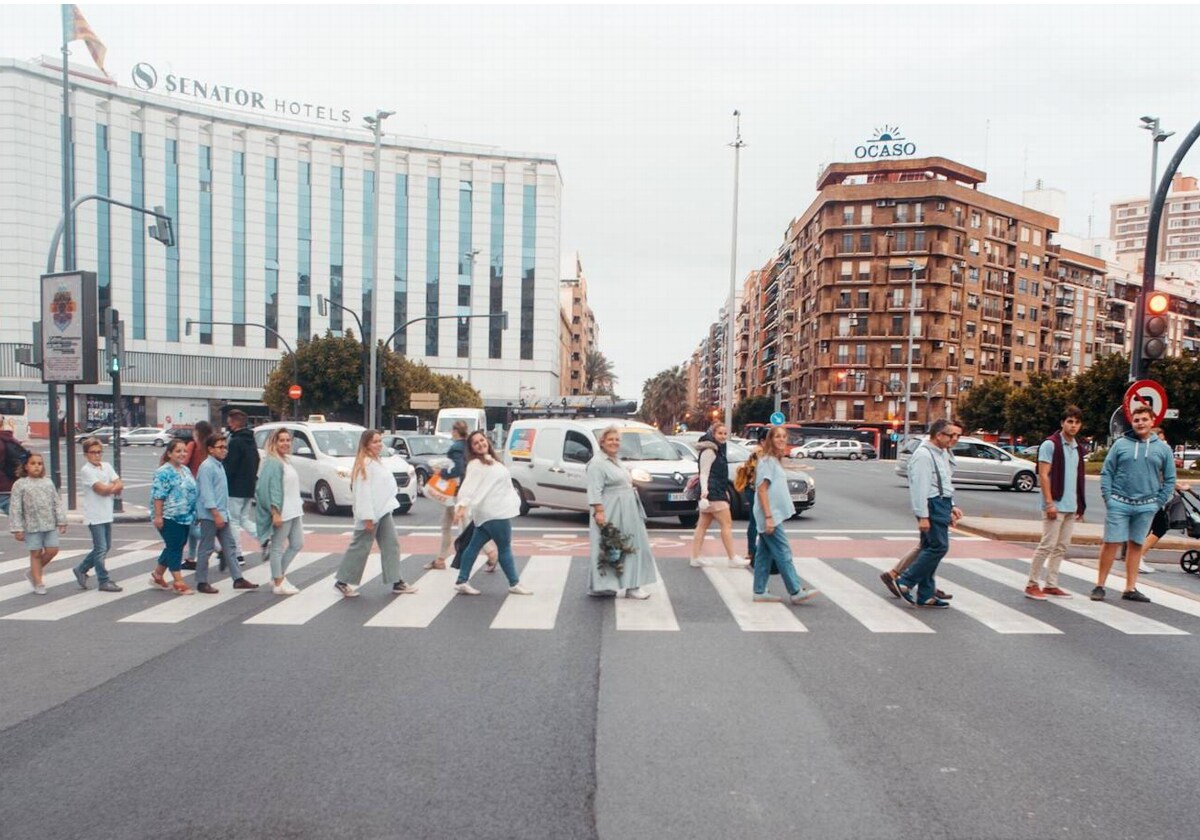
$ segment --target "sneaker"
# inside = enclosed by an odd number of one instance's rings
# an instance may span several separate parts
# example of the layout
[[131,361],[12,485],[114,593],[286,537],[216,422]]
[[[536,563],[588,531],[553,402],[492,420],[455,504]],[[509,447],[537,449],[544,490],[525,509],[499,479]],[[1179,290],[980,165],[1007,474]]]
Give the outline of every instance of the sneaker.
[[1046,596],[1041,588],[1035,583],[1030,583],[1025,587],[1024,592],[1025,597],[1034,600],[1046,600]]
[[690,558],[689,565],[694,568],[701,568],[710,566],[711,564],[708,559],[700,557]]
[[820,594],[818,590],[807,587],[802,587],[800,591],[790,597],[791,603],[794,605],[803,603],[811,598]]
[[196,584],[196,591],[203,594],[218,594],[219,590],[212,585],[206,582]]
[[774,595],[767,593],[762,594],[755,594],[753,597],[753,603],[782,603],[782,597]]
[[1122,593],[1121,599],[1141,603],[1150,603],[1151,599],[1146,596],[1138,590],[1135,589]]
[[518,583],[508,587],[508,593],[516,595],[531,595],[535,594]]
[[281,584],[273,584],[272,589],[274,595],[289,596],[297,594],[301,591],[285,579]]
[[1048,586],[1042,588],[1043,595],[1061,598],[1068,598],[1072,597],[1070,593],[1056,586]]
[[729,568],[742,569],[749,567],[749,563],[739,558],[731,557],[727,559]]
[[442,570],[446,568],[446,562],[444,558],[435,558],[423,566],[423,569],[428,570]]
[[1090,600],[1095,601],[1103,601],[1105,597],[1105,589],[1101,586],[1095,586],[1090,594]]
[[896,598],[901,598],[900,590],[896,582],[896,578],[890,570],[880,574],[880,579],[891,594]]
[[899,597],[910,606],[916,607],[916,602],[913,596],[911,595],[909,587],[902,585],[897,582],[896,586],[899,593]]
[[1139,574],[1152,574],[1155,570],[1147,564],[1142,561],[1139,565]]
[[76,568],[72,570],[75,578],[80,588],[85,590],[88,589],[87,580],[87,573]]
[[399,581],[393,584],[392,589],[392,594],[413,594],[418,591],[418,587],[414,586],[403,581]]
[[150,586],[166,591],[170,591],[171,587],[165,579],[162,573],[153,570],[150,576]]
[[183,560],[182,569],[187,570],[196,570],[197,566],[197,562],[193,559]]
[[107,580],[100,583],[98,587],[98,591],[105,592],[119,592],[123,591],[121,587],[111,580]]
[[468,583],[457,583],[454,587],[458,594],[476,596],[481,594],[481,592],[473,587]]
[[345,582],[338,581],[334,583],[334,588],[346,598],[353,598],[358,597],[360,593]]
[[195,594],[195,590],[183,581],[176,581],[172,583],[171,588],[174,593],[178,595],[190,595]]
[[246,565],[246,561],[243,555],[239,554],[237,558],[237,562],[240,568]]
[[259,585],[250,581],[243,577],[234,581],[233,585],[233,589],[246,590],[251,590],[259,588]]
[[632,587],[625,590],[625,597],[638,600],[644,600],[650,598],[650,593],[639,587]]
[[935,597],[922,603],[917,604],[918,608],[946,609],[951,605],[946,601]]

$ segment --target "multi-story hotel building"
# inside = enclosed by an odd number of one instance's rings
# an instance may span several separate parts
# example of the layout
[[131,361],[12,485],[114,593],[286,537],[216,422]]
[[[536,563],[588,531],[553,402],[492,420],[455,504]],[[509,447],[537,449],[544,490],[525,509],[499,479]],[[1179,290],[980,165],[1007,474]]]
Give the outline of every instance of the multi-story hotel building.
[[[117,308],[126,324],[127,370],[123,388],[138,409],[134,421],[160,423],[171,413],[187,422],[209,414],[218,400],[257,401],[283,350],[277,340],[249,323],[267,324],[293,346],[317,334],[354,328],[353,317],[336,306],[319,315],[317,295],[356,312],[369,325],[371,288],[378,286],[376,320],[381,339],[413,318],[509,312],[507,331],[498,319],[422,321],[399,332],[394,348],[440,373],[469,377],[490,405],[503,405],[521,395],[546,399],[567,392],[560,381],[559,288],[560,171],[553,156],[383,135],[379,183],[376,179],[372,136],[348,110],[307,104],[158,72],[139,63],[132,88],[73,71],[71,100],[75,196],[97,193],[144,207],[162,205],[175,220],[176,247],[166,249],[146,235],[147,220],[117,207],[89,201],[76,214],[76,267],[97,273],[103,303]],[[61,214],[59,121],[63,103],[59,67],[0,58],[0,301],[0,391],[28,394],[34,412],[45,412],[44,389],[33,370],[15,365],[13,350],[28,341],[40,308],[37,279],[45,270],[48,245]],[[80,387],[79,417],[109,393],[109,383]],[[200,323],[187,335],[186,320],[232,322],[235,326]],[[377,192],[380,210],[376,229],[372,207]]]
[[[979,191],[984,172],[941,157],[831,164],[817,180],[818,195],[806,211],[791,223],[775,256],[747,278],[738,320],[736,383],[739,396],[779,393],[785,415],[797,421],[886,423],[905,418],[920,426],[935,417],[952,414],[960,393],[984,377],[1003,376],[1020,385],[1034,372],[1066,377],[1085,369],[1106,349],[1109,293],[1104,260],[1055,245],[1058,218]],[[911,400],[902,405],[911,350]]]

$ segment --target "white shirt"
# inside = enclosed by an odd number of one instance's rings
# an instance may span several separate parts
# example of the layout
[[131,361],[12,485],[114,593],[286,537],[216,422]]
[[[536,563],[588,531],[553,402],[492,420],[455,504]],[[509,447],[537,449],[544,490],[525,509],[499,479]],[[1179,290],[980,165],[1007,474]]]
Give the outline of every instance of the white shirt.
[[498,460],[489,465],[478,459],[467,461],[466,475],[457,498],[457,506],[470,508],[472,521],[477,525],[493,520],[514,518],[519,515],[521,500],[512,484],[511,474],[506,466]]
[[283,506],[280,513],[281,519],[285,521],[300,517],[303,512],[303,504],[300,494],[300,486],[298,474],[291,464],[283,460]]
[[388,515],[400,505],[397,500],[398,486],[394,476],[379,460],[366,459],[366,478],[359,476],[353,480],[353,515],[356,522],[370,520],[377,523]]
[[80,478],[84,488],[82,507],[84,523],[88,525],[96,525],[110,523],[114,521],[114,496],[98,494],[92,487],[97,483],[110,484],[119,477],[108,462],[102,462],[98,467],[86,462],[80,470]]

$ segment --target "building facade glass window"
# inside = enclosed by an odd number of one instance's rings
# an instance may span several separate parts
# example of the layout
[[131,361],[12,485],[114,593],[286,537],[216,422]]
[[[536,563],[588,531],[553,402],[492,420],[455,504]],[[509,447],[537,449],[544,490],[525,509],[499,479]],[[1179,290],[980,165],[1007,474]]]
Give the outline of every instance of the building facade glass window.
[[425,316],[431,319],[425,322],[425,334],[426,340],[425,355],[434,357],[438,356],[439,321],[433,320],[439,313],[440,269],[440,177],[429,177],[428,182],[427,214],[426,263],[426,303]]
[[233,345],[238,346],[245,346],[246,296],[246,201],[245,152],[235,152],[233,156],[232,233],[232,319],[235,323],[233,330]]
[[371,299],[375,281],[375,240],[376,236],[374,212],[375,178],[375,171],[363,171],[363,197],[362,212],[363,224],[362,261],[363,267],[362,274],[361,307],[364,337],[370,343],[373,326]]
[[[97,272],[98,300],[101,311],[111,306],[111,206],[104,202],[97,202]],[[98,195],[110,195],[109,133],[107,124],[96,124],[96,155],[97,165],[96,182]]]
[[269,329],[264,335],[265,347],[274,348],[278,346],[277,336],[269,330],[279,331],[279,185],[278,158],[268,157],[265,161],[265,170],[264,269],[264,323]]
[[298,167],[297,230],[297,341],[309,341],[312,335],[311,320],[312,295],[311,288],[312,217],[311,163],[301,162]]
[[[489,314],[495,315],[503,311],[503,300],[504,224],[504,183],[493,183],[491,191],[491,213],[489,260]],[[488,356],[492,359],[500,359],[502,354],[502,331],[503,325],[500,318],[491,318],[488,323],[489,329]]]
[[[179,314],[181,310],[180,263],[178,243],[166,249],[166,336],[168,341],[179,342]],[[165,210],[172,217],[177,237],[181,227],[179,217],[179,184],[178,141],[170,139],[166,141],[165,180]]]
[[459,214],[457,312],[460,318],[457,322],[457,357],[466,359],[470,353],[470,329],[471,321],[462,317],[471,314],[472,275],[476,254],[473,248],[472,225],[473,187],[470,181],[459,181]]
[[336,334],[341,334],[344,329],[342,304],[344,305],[343,293],[344,287],[344,168],[335,166],[331,168],[330,205],[330,271],[329,300],[340,306],[330,306],[328,312],[331,330]]
[[[212,147],[201,145],[199,149],[199,307],[200,322],[210,322],[213,318],[213,267],[212,164]],[[200,323],[200,343],[212,345],[213,341],[213,328],[211,324]]]
[[392,345],[397,353],[407,354],[407,330],[399,329],[408,319],[408,175],[398,174],[395,180],[394,266],[394,307],[393,330],[398,330]]
[[[132,226],[131,274],[133,311],[133,339],[146,340],[146,293],[145,260],[145,235],[140,224]],[[139,132],[131,132],[131,181],[130,202],[136,206],[145,206],[145,192],[143,135]]]
[[520,322],[520,359],[529,360],[533,358],[533,335],[535,295],[536,221],[536,185],[525,185],[523,196],[522,229],[521,317]]

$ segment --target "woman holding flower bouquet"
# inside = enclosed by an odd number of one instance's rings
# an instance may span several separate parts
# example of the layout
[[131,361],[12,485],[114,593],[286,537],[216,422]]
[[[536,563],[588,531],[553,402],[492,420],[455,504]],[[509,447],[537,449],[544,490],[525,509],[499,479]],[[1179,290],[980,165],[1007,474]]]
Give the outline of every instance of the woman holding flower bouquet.
[[641,504],[628,473],[616,458],[621,444],[621,431],[616,425],[601,430],[598,441],[602,453],[590,461],[587,468],[588,488],[588,503],[592,512],[590,527],[591,561],[589,595],[614,595],[623,588],[627,598],[646,599],[650,594],[641,587],[655,582],[657,578]]

